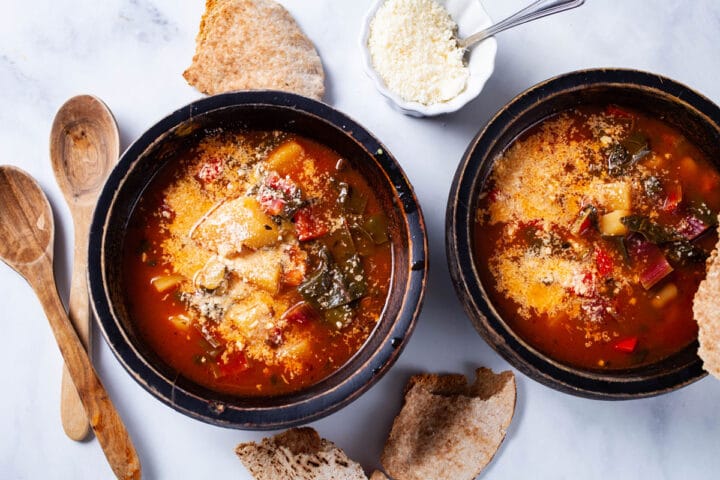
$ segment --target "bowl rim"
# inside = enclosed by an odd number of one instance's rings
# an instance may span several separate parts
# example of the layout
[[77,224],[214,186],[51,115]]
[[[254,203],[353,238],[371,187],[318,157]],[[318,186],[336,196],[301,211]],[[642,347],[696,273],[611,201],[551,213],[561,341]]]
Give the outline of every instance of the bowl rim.
[[[480,169],[483,163],[490,160],[484,154],[496,147],[502,130],[532,106],[560,95],[566,95],[593,87],[642,88],[671,99],[702,117],[720,133],[720,108],[707,98],[681,83],[660,75],[633,69],[611,68],[599,68],[574,71],[558,75],[532,86],[513,98],[495,114],[470,142],[456,171],[449,194],[446,215],[446,250],[453,286],[465,310],[476,329],[491,347],[516,368],[540,383],[563,392],[588,398],[611,400],[633,399],[657,395],[681,388],[705,377],[701,360],[695,355],[693,362],[649,376],[634,373],[632,369],[604,372],[572,367],[555,360],[532,347],[508,327],[489,300],[478,274],[472,242],[473,194],[484,181],[480,176]],[[697,347],[697,342],[685,348]]]
[[[427,237],[423,214],[411,184],[397,161],[380,141],[354,120],[325,103],[291,93],[268,90],[255,90],[224,93],[196,100],[166,116],[149,128],[127,148],[110,174],[98,199],[90,228],[88,252],[88,282],[91,306],[103,336],[114,355],[129,374],[147,391],[162,402],[185,415],[217,426],[253,430],[266,430],[303,424],[330,414],[356,399],[378,381],[396,361],[412,334],[423,304],[429,266]],[[406,283],[401,285],[403,298],[396,317],[388,320],[393,323],[386,336],[362,363],[358,370],[347,375],[329,388],[308,399],[304,394],[311,386],[296,392],[271,398],[288,398],[282,405],[262,406],[263,397],[235,397],[218,393],[217,399],[202,398],[167,380],[133,344],[113,308],[106,278],[105,253],[107,223],[119,191],[123,186],[127,174],[147,150],[166,133],[197,116],[228,108],[249,106],[256,108],[268,107],[290,110],[318,121],[344,135],[375,160],[387,178],[398,208],[402,210],[408,242],[408,273]],[[368,344],[376,328],[361,349],[343,365],[350,363]],[[243,399],[244,405],[233,404],[231,398]],[[342,370],[343,366],[320,382],[325,381]],[[391,289],[387,298],[394,294]]]
[[[371,23],[378,10],[387,0],[374,0],[364,17],[359,38],[359,46],[362,58],[364,72],[372,81],[377,91],[385,97],[392,107],[406,115],[414,117],[425,117],[441,115],[456,112],[476,98],[482,91],[495,70],[495,60],[497,52],[497,42],[494,36],[487,39],[482,42],[490,54],[490,62],[486,69],[479,70],[475,77],[479,79],[474,88],[470,88],[470,81],[463,91],[451,100],[430,105],[425,105],[421,103],[402,99],[399,95],[387,88],[379,73],[374,68],[368,44]],[[469,3],[472,2],[489,22],[488,26],[494,22],[480,0],[465,0]],[[445,9],[447,0],[438,0]],[[475,73],[471,69],[470,76]],[[451,14],[457,24],[457,19]]]

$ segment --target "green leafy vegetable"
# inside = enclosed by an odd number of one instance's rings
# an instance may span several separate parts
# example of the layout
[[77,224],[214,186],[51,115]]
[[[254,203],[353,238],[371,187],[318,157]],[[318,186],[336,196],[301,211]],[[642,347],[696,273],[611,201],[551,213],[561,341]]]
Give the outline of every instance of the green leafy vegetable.
[[700,263],[705,262],[709,255],[706,251],[686,240],[670,242],[669,244],[665,245],[665,255],[672,263],[684,266],[695,263]]
[[363,228],[377,245],[383,244],[389,241],[388,230],[388,219],[383,213],[379,213],[371,216],[363,223]]
[[634,132],[625,139],[619,143],[615,143],[607,148],[607,153],[608,173],[613,176],[619,176],[624,174],[633,165],[649,154],[650,150],[648,140],[646,136],[639,132]]
[[680,241],[684,238],[674,230],[670,228],[654,223],[647,217],[639,215],[628,215],[620,220],[630,231],[642,234],[650,243],[657,244]]
[[613,176],[619,176],[623,174],[626,168],[630,163],[631,157],[623,146],[616,142],[607,149],[607,157],[608,173]]
[[620,143],[631,157],[631,163],[636,163],[650,153],[649,142],[647,137],[641,133],[636,131],[630,134],[629,136]]
[[343,208],[347,212],[353,214],[362,214],[365,210],[367,203],[367,198],[361,194],[351,186],[345,182],[339,182],[338,186],[339,188],[339,192],[337,201]]
[[301,295],[309,302],[320,310],[328,310],[348,304],[360,298],[365,294],[367,287],[360,257],[355,254],[338,263],[334,262],[327,246],[321,245],[318,253],[319,263],[317,269],[297,288]]
[[351,232],[343,220],[342,226],[329,234],[323,239],[325,244],[329,249],[332,254],[332,258],[339,262],[342,262],[351,257],[357,253]]
[[375,244],[373,239],[365,229],[356,225],[349,228],[352,236],[353,241],[358,253],[362,256],[368,256],[373,254],[375,250]]
[[323,314],[324,320],[329,324],[334,326],[339,329],[341,329],[349,325],[353,318],[353,313],[352,308],[348,305],[342,305],[342,306],[327,310]]

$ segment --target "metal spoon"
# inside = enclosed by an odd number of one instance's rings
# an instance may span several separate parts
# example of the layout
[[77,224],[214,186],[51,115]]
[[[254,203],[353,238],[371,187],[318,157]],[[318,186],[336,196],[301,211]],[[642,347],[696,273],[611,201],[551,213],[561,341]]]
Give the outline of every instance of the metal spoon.
[[488,38],[495,35],[500,32],[515,26],[525,23],[550,15],[574,8],[583,5],[585,0],[539,0],[507,18],[487,28],[464,39],[457,39],[458,46],[462,49],[467,49]]
[[26,279],[37,295],[44,309],[65,362],[91,425],[114,473],[119,479],[139,479],[141,475],[140,463],[126,428],[97,375],[65,311],[57,292],[53,270],[54,221],[50,204],[36,181],[22,170],[11,166],[0,166],[0,258]]
[[[87,258],[89,227],[98,195],[109,172],[119,157],[119,136],[116,123],[110,111],[102,101],[90,95],[82,95],[71,98],[58,110],[52,126],[50,138],[50,155],[54,174],[71,212],[74,226],[74,253],[69,305],[69,316],[77,333],[91,358],[91,318],[87,282]],[[71,439],[81,441],[88,436],[90,429],[84,410],[66,368],[63,368],[61,393],[61,419],[64,430]]]

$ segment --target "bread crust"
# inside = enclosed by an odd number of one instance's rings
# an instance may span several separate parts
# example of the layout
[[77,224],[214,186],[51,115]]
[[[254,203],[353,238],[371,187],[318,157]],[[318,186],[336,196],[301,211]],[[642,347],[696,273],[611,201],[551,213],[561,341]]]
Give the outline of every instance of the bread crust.
[[[708,372],[720,380],[720,252],[720,240],[707,262],[706,277],[700,284],[694,298],[693,305],[693,315],[698,324],[698,337],[699,345],[698,354],[703,361],[703,368]],[[720,224],[720,216],[718,220]]]
[[215,94],[235,90],[273,89],[292,92],[320,100],[324,94],[324,72],[320,58],[313,44],[303,32],[288,11],[274,0],[207,0],[196,41],[196,51],[191,64],[183,75],[190,85],[207,94]]
[[320,437],[316,431],[309,427],[290,429],[275,436],[263,439],[260,443],[250,442],[238,444],[235,451],[237,455],[256,480],[368,480],[361,466],[347,457],[344,452],[333,443]]
[[516,388],[514,374],[508,370],[497,375],[487,368],[478,368],[474,383],[469,384],[463,375],[442,375],[424,374],[413,376],[407,384],[404,403],[400,414],[396,417],[382,455],[382,465],[390,477],[396,480],[459,480],[475,478],[491,460],[505,437],[513,415],[516,401]]

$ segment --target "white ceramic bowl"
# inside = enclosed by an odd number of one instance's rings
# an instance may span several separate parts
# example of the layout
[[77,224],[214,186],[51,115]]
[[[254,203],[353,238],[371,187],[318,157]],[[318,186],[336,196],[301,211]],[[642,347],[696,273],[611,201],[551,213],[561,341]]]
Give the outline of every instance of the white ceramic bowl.
[[[418,117],[438,115],[457,111],[479,94],[493,71],[497,45],[495,38],[490,38],[473,47],[470,51],[468,57],[469,78],[465,89],[457,96],[449,101],[428,105],[403,100],[400,96],[389,90],[378,73],[374,70],[368,43],[371,22],[379,8],[386,0],[375,0],[365,18],[360,38],[360,45],[366,74],[372,79],[378,91],[386,97],[395,108],[407,115]],[[493,24],[479,0],[438,0],[450,14],[458,25],[458,38],[464,38]]]

